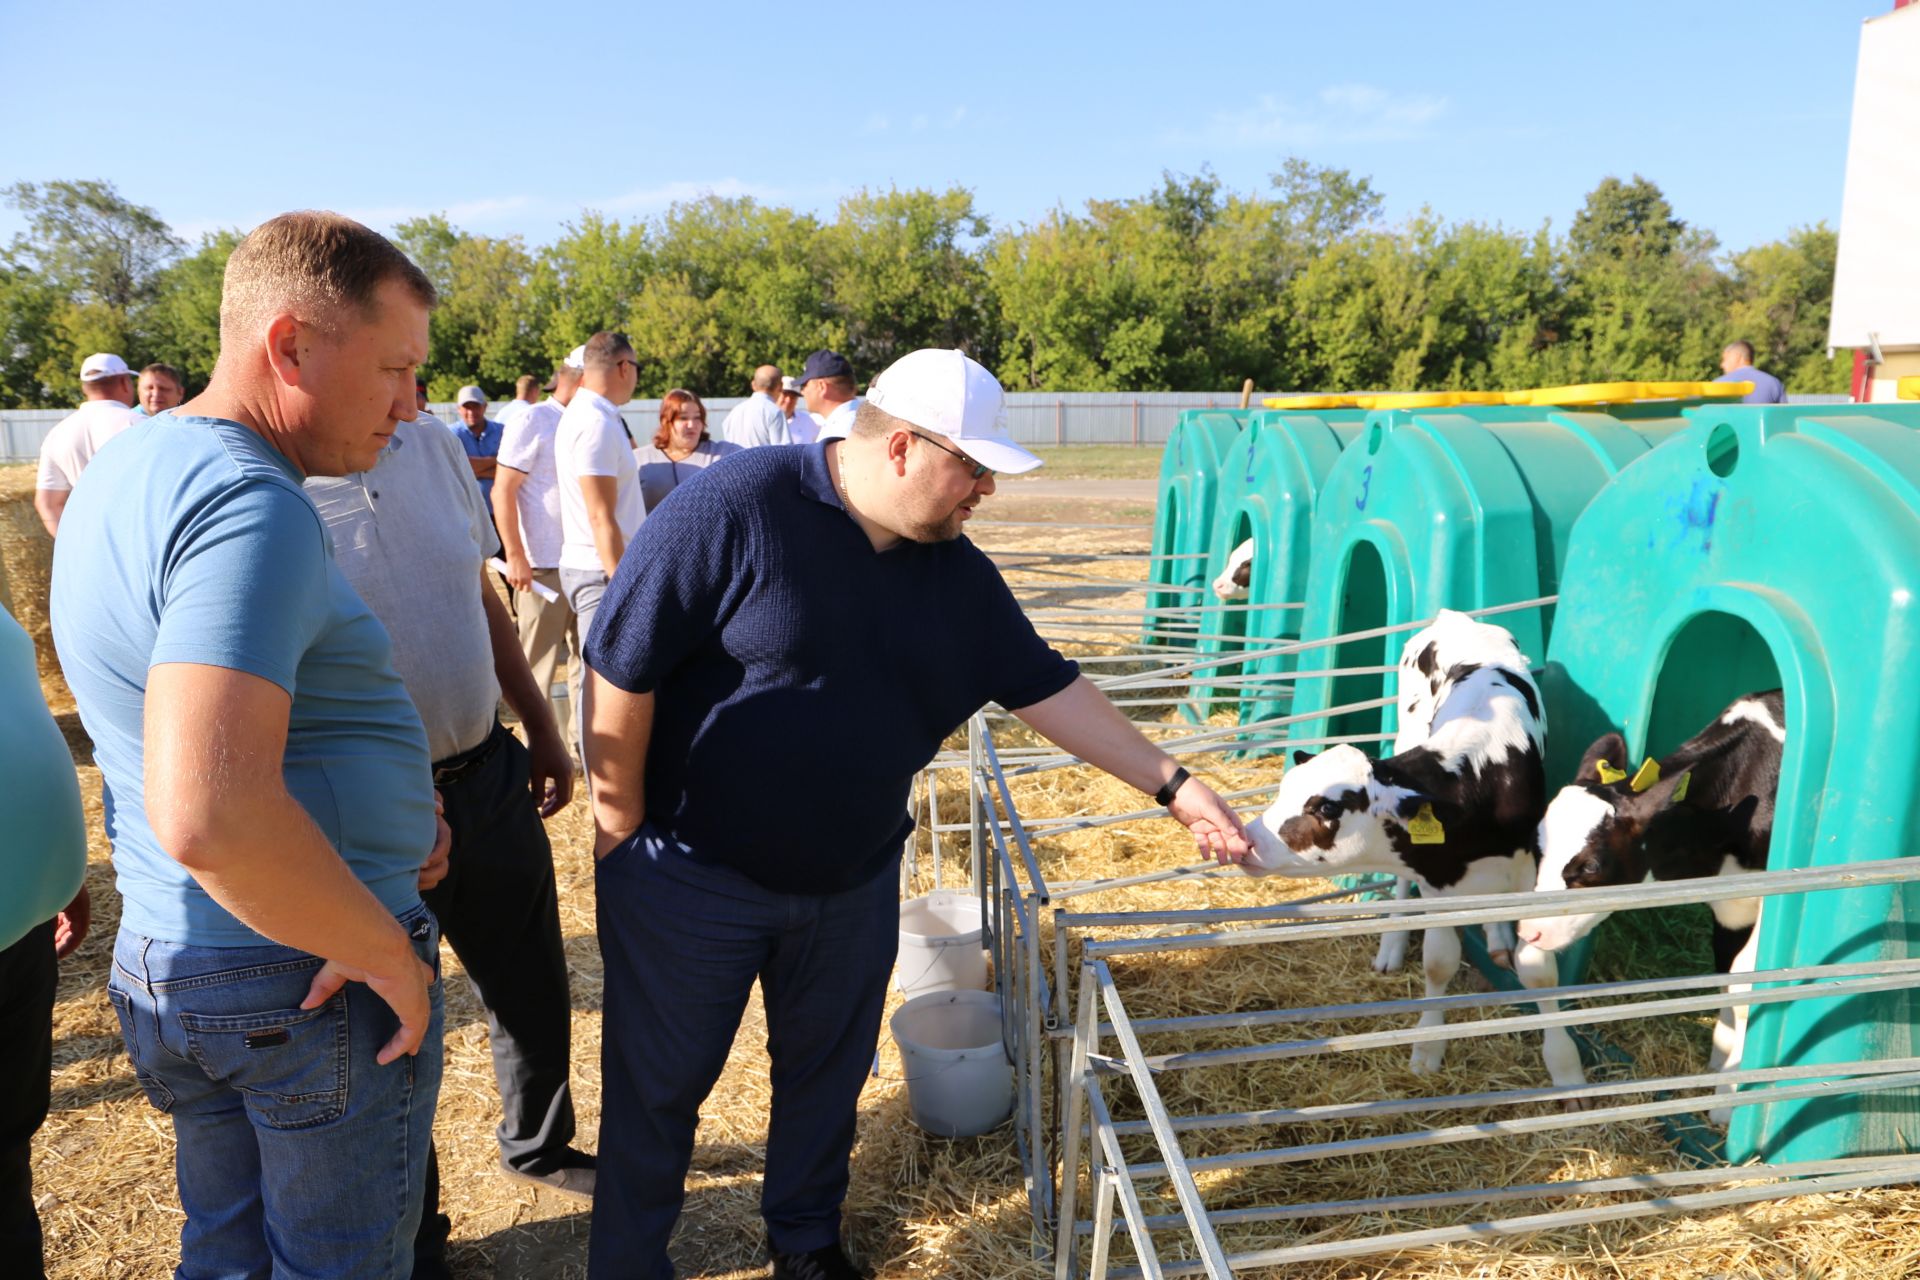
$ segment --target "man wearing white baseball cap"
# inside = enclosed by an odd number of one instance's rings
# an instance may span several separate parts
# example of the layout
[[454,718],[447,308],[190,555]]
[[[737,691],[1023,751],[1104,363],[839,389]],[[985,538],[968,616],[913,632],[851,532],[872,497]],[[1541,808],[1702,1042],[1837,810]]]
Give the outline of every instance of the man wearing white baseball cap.
[[[960,534],[977,504],[994,491],[994,471],[1025,472],[1041,463],[1007,435],[1001,387],[987,370],[958,351],[918,350],[879,377],[846,438],[802,447],[751,450],[686,482],[640,526],[602,601],[587,640],[586,764],[592,781],[599,936],[606,971],[600,1159],[589,1277],[672,1277],[666,1244],[679,1212],[701,1104],[719,1074],[756,978],[765,1006],[773,1093],[761,1205],[777,1280],[847,1280],[861,1276],[838,1239],[859,1095],[870,1068],[898,938],[898,867],[913,780],[954,730],[989,701],[1008,708],[1045,737],[1154,797],[1223,863],[1248,855],[1246,827],[1217,795],[1151,742],[1033,628],[989,559]],[[801,743],[767,770],[766,743]],[[751,777],[752,804],[742,805],[739,780]]]
[[519,641],[543,696],[549,696],[562,657],[566,660],[569,707],[577,706],[580,695],[580,644],[575,615],[560,586],[558,566],[563,534],[554,442],[561,415],[580,384],[584,368],[584,344],[571,350],[542,389],[550,395],[503,428],[491,503],[507,566],[506,579],[517,593],[516,619]]
[[56,536],[59,520],[73,488],[95,453],[109,440],[141,420],[132,407],[135,397],[132,371],[118,354],[96,353],[83,362],[80,376],[86,403],[55,426],[41,444],[34,505],[50,536]]
[[492,491],[503,430],[501,423],[487,417],[488,400],[483,390],[476,385],[462,386],[456,396],[456,408],[464,428],[455,428],[454,433],[468,455],[469,463],[481,491],[484,505],[491,511]]

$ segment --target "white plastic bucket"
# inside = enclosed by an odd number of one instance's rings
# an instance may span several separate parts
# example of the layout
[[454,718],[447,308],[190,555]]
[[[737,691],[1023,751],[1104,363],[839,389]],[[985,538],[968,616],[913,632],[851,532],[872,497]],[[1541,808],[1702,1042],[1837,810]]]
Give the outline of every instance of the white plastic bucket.
[[907,1081],[911,1118],[921,1128],[944,1137],[972,1137],[995,1129],[1012,1114],[1015,1098],[1013,1071],[1003,1048],[999,997],[983,991],[942,991],[915,996],[900,1007],[890,1019],[890,1028],[900,1052]]
[[983,928],[979,899],[972,893],[938,889],[928,895],[903,902],[900,909],[899,950],[896,967],[896,987],[908,996],[954,990],[980,991],[987,986],[987,956],[982,946]]

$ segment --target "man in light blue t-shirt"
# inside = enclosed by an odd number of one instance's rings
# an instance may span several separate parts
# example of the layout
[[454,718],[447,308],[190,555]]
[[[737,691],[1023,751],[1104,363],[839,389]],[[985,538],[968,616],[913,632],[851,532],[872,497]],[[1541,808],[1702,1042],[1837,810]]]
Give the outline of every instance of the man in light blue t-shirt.
[[425,357],[433,286],[378,234],[334,214],[296,213],[263,222],[235,250],[225,271],[219,361],[202,395],[128,430],[88,468],[65,510],[52,576],[53,635],[103,777],[123,911],[108,988],[132,1063],[150,1100],[173,1119],[182,1207],[181,1274],[407,1277],[442,1061],[437,927],[419,892],[444,873],[446,854],[422,724],[391,662],[388,635],[334,565],[327,528],[301,486],[304,477],[365,469],[413,408],[414,367]]
[[1723,373],[1714,382],[1751,382],[1754,389],[1742,398],[1742,403],[1757,404],[1786,403],[1786,396],[1783,385],[1777,377],[1753,367],[1755,353],[1751,344],[1743,340],[1737,340],[1724,347],[1721,358]]

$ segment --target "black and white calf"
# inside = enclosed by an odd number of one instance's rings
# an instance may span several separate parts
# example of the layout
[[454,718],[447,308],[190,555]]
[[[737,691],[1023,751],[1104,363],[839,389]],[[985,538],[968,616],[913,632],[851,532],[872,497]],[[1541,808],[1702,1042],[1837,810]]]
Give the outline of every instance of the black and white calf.
[[[1457,611],[1442,611],[1433,624],[1412,635],[1403,647],[1397,671],[1397,730],[1392,752],[1397,756],[1425,743],[1432,732],[1435,709],[1451,686],[1454,671],[1501,665],[1524,673],[1530,668],[1524,655],[1519,652],[1510,632],[1494,624],[1481,623]],[[1381,973],[1397,972],[1405,962],[1409,933],[1383,934],[1372,966]],[[1496,962],[1511,968],[1515,940],[1513,924],[1502,922],[1485,926],[1488,952]],[[1396,880],[1395,900],[1409,897],[1411,881],[1403,875]]]
[[[1540,826],[1541,859],[1536,887],[1542,891],[1750,873],[1766,871],[1786,730],[1783,695],[1776,690],[1738,698],[1702,731],[1652,768],[1628,769],[1622,735],[1611,732],[1588,747],[1574,781],[1554,798]],[[1713,954],[1718,973],[1746,973],[1754,968],[1761,898],[1714,902]],[[1522,920],[1519,933],[1524,943],[1557,952],[1592,930],[1609,912]],[[1745,1006],[1723,1011],[1716,1027],[1710,1070],[1738,1068],[1747,1018]]]
[[[1283,775],[1277,799],[1252,830],[1255,848],[1250,870],[1313,877],[1372,872],[1409,876],[1427,896],[1522,892],[1534,885],[1538,823],[1546,805],[1543,760],[1544,718],[1537,690],[1508,632],[1447,611],[1407,645],[1416,660],[1432,646],[1425,741],[1377,762],[1350,745],[1337,746],[1315,757],[1298,752],[1295,765]],[[1459,936],[1450,926],[1423,934],[1423,963],[1428,997],[1443,995],[1460,965]],[[1584,1083],[1577,1047],[1563,1028],[1545,1032],[1544,1059],[1556,1085]],[[1522,945],[1514,956],[1517,973],[1530,989],[1555,985],[1558,967],[1550,953]],[[1411,1064],[1416,1072],[1435,1071],[1444,1059],[1444,1040],[1415,1045]],[[1469,649],[1498,660],[1452,660]],[[1418,1025],[1439,1026],[1444,1015],[1428,1011]]]
[[1223,602],[1245,599],[1249,593],[1255,542],[1250,538],[1234,548],[1222,573],[1213,580],[1211,587],[1215,595]]

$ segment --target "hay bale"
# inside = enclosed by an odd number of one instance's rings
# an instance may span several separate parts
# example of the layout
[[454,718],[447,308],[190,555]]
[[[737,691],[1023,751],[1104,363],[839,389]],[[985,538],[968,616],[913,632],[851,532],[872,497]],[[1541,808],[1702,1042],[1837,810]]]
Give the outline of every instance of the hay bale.
[[43,690],[56,713],[73,705],[55,656],[50,629],[48,600],[53,544],[32,504],[37,469],[29,464],[0,466],[0,589],[5,592],[4,606],[34,641]]

